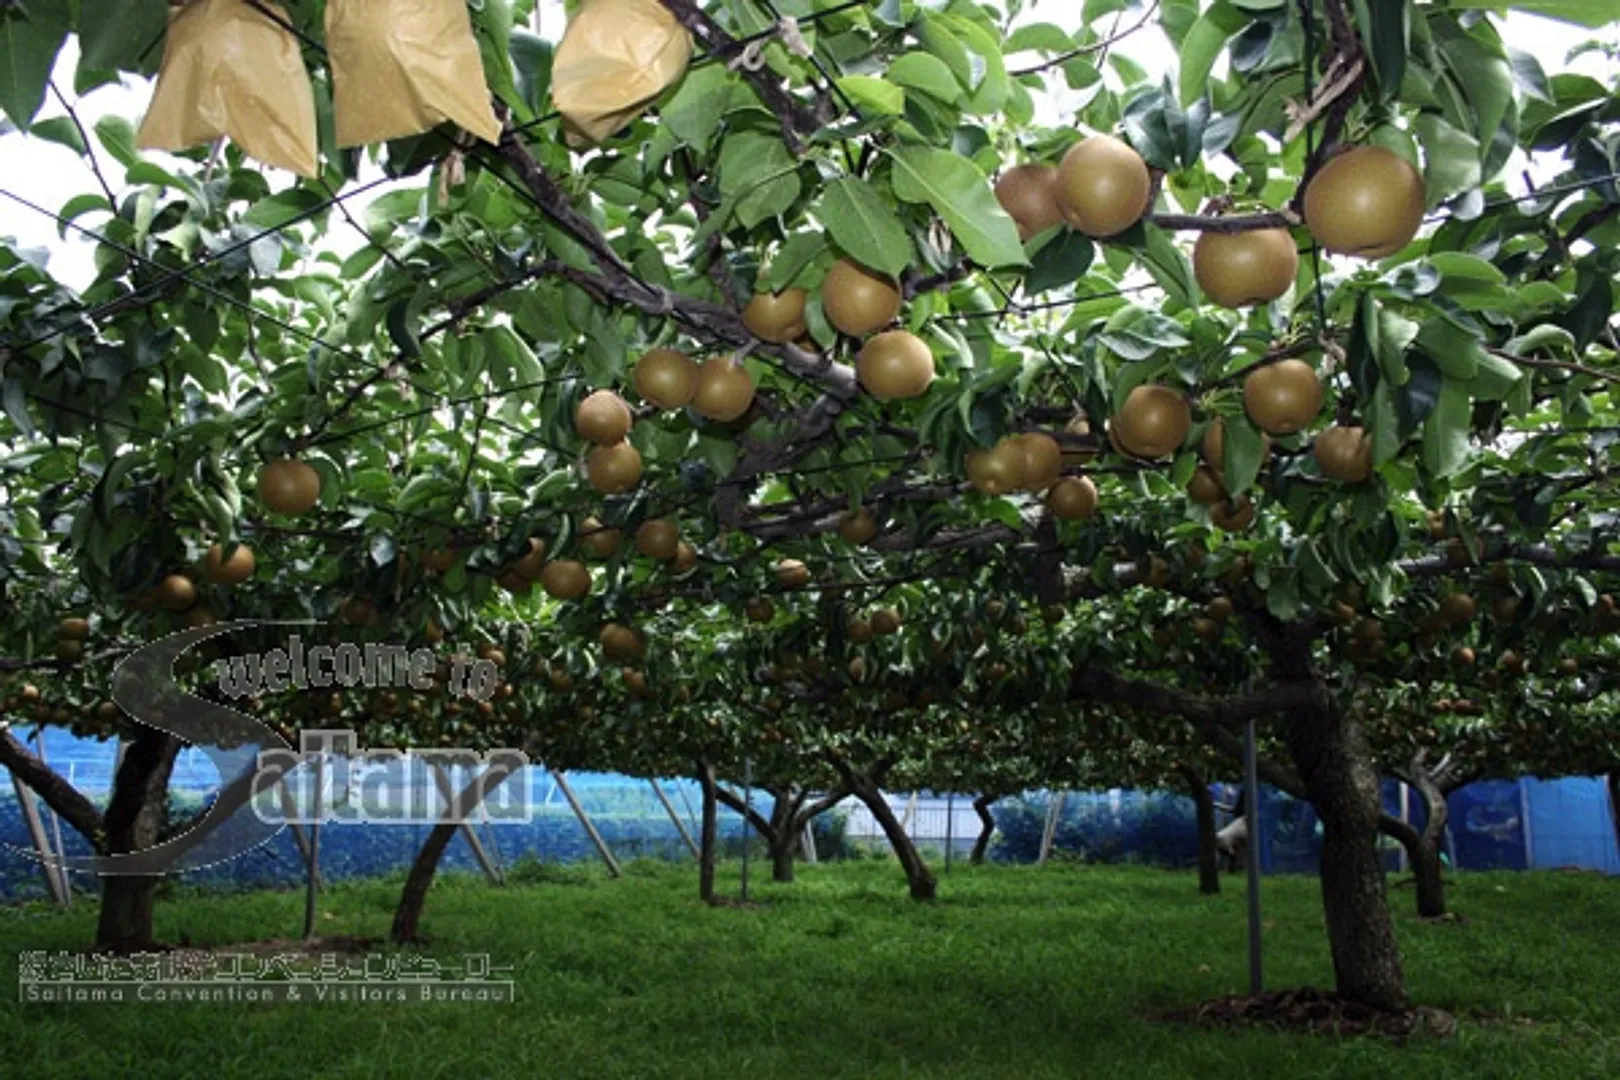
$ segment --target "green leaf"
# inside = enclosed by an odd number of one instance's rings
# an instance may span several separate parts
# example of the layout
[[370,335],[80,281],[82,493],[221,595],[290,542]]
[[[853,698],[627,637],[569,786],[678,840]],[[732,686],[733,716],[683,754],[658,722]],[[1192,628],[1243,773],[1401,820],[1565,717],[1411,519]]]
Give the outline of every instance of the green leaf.
[[693,68],[685,77],[674,95],[662,107],[660,115],[672,132],[685,143],[699,149],[707,149],[725,114],[740,107],[739,101],[746,93],[737,77],[721,64]]
[[71,29],[71,8],[62,0],[31,0],[24,6],[0,5],[0,108],[20,130],[27,131],[43,103],[56,58]]
[[[795,161],[778,136],[760,132],[744,131],[729,135],[722,144],[720,154],[720,190],[726,201],[732,202],[737,218],[748,228],[786,211],[799,196],[801,189]],[[722,214],[716,213],[715,218],[723,218]]]
[[1479,368],[1480,358],[1486,354],[1480,341],[1447,319],[1435,318],[1425,323],[1417,336],[1416,342],[1434,362],[1449,381],[1467,381],[1473,379]]
[[38,122],[31,127],[30,134],[34,137],[58,144],[67,148],[82,156],[88,149],[80,135],[78,126],[68,117],[56,117]]
[[879,77],[860,75],[843,76],[837,80],[838,88],[864,111],[881,115],[898,116],[905,112],[905,92],[903,88]]
[[1402,443],[1395,388],[1387,381],[1380,381],[1374,389],[1369,402],[1363,413],[1363,423],[1371,441],[1374,465],[1381,465],[1396,458]]
[[1379,91],[1378,100],[1386,102],[1394,100],[1400,90],[1405,73],[1410,33],[1410,9],[1408,0],[1354,0],[1355,21],[1364,49],[1370,60]]
[[168,14],[168,0],[79,0],[78,30],[80,51],[79,72],[98,71],[114,72],[127,71],[150,75],[156,72],[162,55],[160,41],[166,30]]
[[1467,461],[1472,407],[1467,386],[1448,377],[1442,383],[1436,406],[1425,422],[1422,441],[1423,460],[1426,469],[1436,478],[1445,478],[1457,472]]
[[1482,147],[1487,147],[1513,100],[1514,84],[1512,67],[1499,46],[1492,48],[1470,34],[1452,37],[1441,45],[1453,74],[1461,86],[1477,118],[1476,130]]
[[1178,87],[1181,104],[1187,105],[1201,98],[1209,88],[1209,79],[1216,60],[1230,38],[1250,22],[1250,16],[1226,0],[1216,0],[1189,28],[1180,50]]
[[911,146],[885,151],[894,163],[893,182],[895,194],[903,201],[929,204],[942,217],[973,260],[984,267],[1029,265],[1014,223],[998,203],[985,176],[969,161],[944,149]]
[[113,115],[106,115],[95,123],[94,130],[98,140],[107,153],[127,169],[134,166],[141,158],[136,147],[136,133],[132,124],[125,118]]
[[1224,416],[1222,426],[1223,479],[1229,493],[1235,496],[1248,490],[1257,479],[1264,452],[1264,442],[1261,434],[1245,413],[1235,416]]
[[1487,9],[1499,11],[1507,7],[1592,29],[1601,28],[1613,20],[1615,16],[1612,0],[1514,0],[1510,3],[1505,0],[1449,0],[1448,6],[1454,9]]
[[941,60],[952,73],[964,89],[971,89],[975,86],[973,65],[966,47],[944,24],[939,16],[932,12],[924,11],[913,29],[926,51]]
[[1075,230],[1061,229],[1033,255],[1030,269],[1026,274],[1024,287],[1027,292],[1035,294],[1074,283],[1087,271],[1095,256],[1095,246],[1089,238]]
[[869,267],[896,277],[912,262],[912,246],[904,227],[893,210],[867,182],[853,177],[842,177],[828,184],[817,207],[817,215],[827,227],[834,241],[850,256]]
[[[515,78],[515,89],[534,114],[539,115],[548,111],[554,47],[551,43],[525,29],[519,27],[513,29],[510,36],[509,51]],[[725,69],[721,66],[720,73],[725,74]]]
[[1185,253],[1173,240],[1170,233],[1154,226],[1146,226],[1146,244],[1142,252],[1143,260],[1150,274],[1165,292],[1171,301],[1184,307],[1194,307],[1197,303],[1199,291],[1190,261]]
[[324,203],[330,201],[310,189],[295,187],[277,193],[255,203],[243,216],[243,222],[256,230],[277,228]]
[[787,238],[775,254],[766,270],[760,277],[759,285],[764,291],[779,292],[793,283],[817,257],[828,249],[825,234],[817,231],[793,234]]
[[946,103],[955,103],[962,96],[962,87],[945,63],[933,55],[922,52],[905,53],[892,63],[885,76],[887,80],[900,86],[917,89]]
[[1437,114],[1424,112],[1412,122],[1425,155],[1425,204],[1430,210],[1446,198],[1479,185],[1481,181],[1480,148],[1477,140],[1448,123]]
[[1470,391],[1475,400],[1494,401],[1505,400],[1516,388],[1524,377],[1522,370],[1510,361],[1487,351],[1481,351],[1477,373],[1470,386]]

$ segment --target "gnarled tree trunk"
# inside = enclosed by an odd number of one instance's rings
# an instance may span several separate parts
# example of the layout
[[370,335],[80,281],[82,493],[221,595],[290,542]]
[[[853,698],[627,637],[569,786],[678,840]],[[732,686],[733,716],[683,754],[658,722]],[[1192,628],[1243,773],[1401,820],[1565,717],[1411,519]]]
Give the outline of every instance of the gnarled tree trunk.
[[[116,775],[113,793],[104,817],[107,853],[118,854],[140,851],[157,843],[166,820],[169,781],[181,743],[168,733],[144,727],[128,745]],[[96,948],[119,952],[145,951],[155,948],[153,925],[154,892],[160,877],[152,875],[108,876],[102,878],[103,894],[96,934]]]
[[1189,794],[1195,802],[1197,838],[1197,859],[1200,893],[1207,895],[1220,893],[1220,880],[1215,819],[1215,804],[1206,779],[1194,767],[1183,764],[1177,769],[1187,785]]
[[973,800],[973,807],[981,823],[981,828],[970,855],[970,865],[982,865],[985,859],[995,831],[995,821],[990,809],[996,798],[989,794],[982,794]]
[[409,872],[397,906],[390,934],[390,940],[397,944],[406,944],[420,940],[419,926],[427,895],[445,851],[462,823],[477,805],[511,775],[514,770],[506,766],[491,764],[479,771],[469,788],[455,796],[456,804],[448,816],[454,819],[435,824],[423,844]]
[[1324,828],[1319,875],[1337,988],[1341,994],[1374,1008],[1401,1012],[1410,1007],[1400,955],[1387,899],[1385,875],[1376,844],[1381,816],[1380,781],[1362,728],[1328,700],[1313,708],[1293,709],[1286,719],[1285,736],[1293,760]]
[[699,897],[704,903],[711,904],[715,901],[716,852],[717,840],[717,818],[718,814],[715,773],[712,764],[705,760],[698,760],[697,765],[697,775],[701,792],[701,815],[699,869]]
[[878,784],[868,777],[852,773],[850,785],[856,797],[866,806],[880,826],[900,862],[906,876],[911,897],[918,900],[934,900],[937,890],[937,882],[915,845],[881,793]]

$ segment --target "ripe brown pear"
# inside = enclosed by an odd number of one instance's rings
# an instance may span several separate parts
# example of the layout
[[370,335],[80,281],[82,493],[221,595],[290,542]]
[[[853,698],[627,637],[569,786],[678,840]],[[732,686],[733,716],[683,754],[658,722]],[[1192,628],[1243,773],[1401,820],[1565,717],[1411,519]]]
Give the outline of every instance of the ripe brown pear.
[[319,499],[321,488],[320,476],[314,468],[305,462],[295,459],[283,459],[266,464],[259,473],[257,488],[260,500],[273,512],[289,516],[294,516],[306,513],[314,507]]
[[810,571],[804,562],[796,559],[784,558],[777,563],[775,568],[776,578],[779,586],[784,589],[797,589],[808,585],[811,579]]
[[693,408],[702,416],[723,423],[737,420],[745,414],[753,402],[755,387],[754,381],[743,364],[734,362],[729,356],[714,356],[705,361],[699,370],[697,387],[691,402]]
[[753,296],[743,310],[742,317],[745,327],[758,339],[777,344],[785,344],[795,341],[807,332],[805,313],[807,294],[804,289],[792,288],[779,293],[760,293]]
[[1307,186],[1303,202],[1303,220],[1314,237],[1327,251],[1369,259],[1383,258],[1404,248],[1416,235],[1425,212],[1423,177],[1406,159],[1382,146],[1360,146],[1335,156],[1318,171]]
[[1159,384],[1147,384],[1133,388],[1110,428],[1117,433],[1118,441],[1131,455],[1152,460],[1170,455],[1180,448],[1191,426],[1191,412],[1185,396],[1177,390]]
[[638,550],[645,556],[661,561],[673,558],[677,552],[680,539],[679,530],[675,523],[667,519],[652,519],[642,523],[637,530],[635,540]]
[[887,608],[875,612],[870,620],[873,633],[882,636],[891,635],[898,632],[902,624],[901,616],[895,608]]
[[90,636],[90,626],[88,620],[81,617],[66,617],[60,620],[58,627],[58,634],[59,638],[84,641]]
[[1194,247],[1193,258],[1195,277],[1201,289],[1216,304],[1233,309],[1270,302],[1282,296],[1293,285],[1298,269],[1298,252],[1293,236],[1287,229],[1277,228],[1228,233],[1208,231],[1201,234]]
[[935,376],[934,358],[928,346],[917,336],[905,330],[896,330],[878,334],[868,340],[860,351],[857,362],[857,372],[860,384],[879,401],[917,398],[925,393]]
[[902,299],[898,284],[893,278],[873,272],[847,259],[841,259],[828,271],[822,286],[822,304],[829,322],[842,333],[854,337],[863,337],[888,325],[899,315]]
[[511,571],[531,582],[538,579],[545,564],[546,543],[542,540],[531,537],[524,554],[511,567]]
[[1146,213],[1151,196],[1151,180],[1146,164],[1138,153],[1119,139],[1106,135],[1095,135],[1076,143],[1065,155],[1058,169],[1057,198],[1060,212],[1072,228],[1093,238],[1107,238],[1126,231]]
[[1224,485],[1209,467],[1201,465],[1197,467],[1187,487],[1189,498],[1202,505],[1212,506],[1225,500],[1227,495]]
[[1021,446],[1012,439],[1004,438],[989,450],[970,450],[966,457],[966,467],[970,481],[982,493],[998,497],[1024,488],[1026,460]]
[[608,660],[616,662],[628,662],[641,659],[645,654],[645,639],[638,631],[611,621],[603,627],[599,639],[604,655]]
[[659,348],[647,351],[637,362],[632,373],[632,380],[636,393],[644,400],[663,410],[681,409],[691,403],[698,386],[698,367],[689,356],[679,351]]
[[1058,169],[1050,165],[1030,163],[1017,166],[1004,172],[995,185],[995,196],[1002,207],[1015,222],[1021,240],[1027,240],[1061,223],[1064,215],[1058,204]]
[[1246,496],[1241,496],[1235,503],[1231,500],[1223,501],[1211,507],[1210,514],[1211,521],[1216,527],[1229,532],[1238,532],[1246,530],[1254,520],[1256,512],[1253,502]]
[[1094,484],[1088,477],[1064,477],[1052,485],[1046,496],[1046,507],[1056,517],[1063,520],[1086,520],[1094,514],[1098,505],[1098,494]]
[[677,545],[676,553],[670,561],[670,567],[673,573],[678,575],[686,573],[696,567],[698,560],[696,548],[685,540],[680,540]]
[[186,611],[194,605],[197,599],[197,590],[191,579],[185,575],[173,574],[163,579],[158,586],[157,603],[164,610],[175,613]]
[[1334,426],[1328,428],[1317,436],[1312,452],[1324,477],[1346,483],[1358,483],[1368,479],[1372,470],[1372,443],[1360,426]]
[[1291,358],[1257,367],[1244,381],[1243,398],[1246,412],[1261,430],[1272,435],[1285,436],[1304,429],[1315,419],[1322,407],[1323,391],[1315,370],[1302,360]]
[[213,584],[224,586],[232,586],[240,584],[252,577],[256,568],[255,556],[251,549],[244,544],[238,543],[234,548],[229,558],[225,559],[222,545],[214,544],[210,546],[201,564],[200,571],[204,579]]
[[[1064,463],[1068,465],[1082,466],[1094,460],[1096,453],[1092,447],[1065,443],[1063,450]],[[1079,413],[1065,424],[1064,434],[1078,438],[1090,438],[1092,434],[1087,416]]]
[[1061,476],[1064,464],[1062,450],[1056,440],[1049,435],[1039,432],[1022,434],[1016,438],[1024,456],[1024,489],[1031,491],[1043,491],[1057,482]]
[[615,444],[595,447],[586,455],[586,470],[588,482],[602,494],[620,494],[633,488],[640,480],[643,473],[643,467],[640,454],[629,442],[620,442]]
[[843,513],[839,518],[838,531],[841,539],[850,544],[857,546],[866,544],[875,537],[878,531],[878,524],[873,514],[864,507]]
[[633,421],[633,416],[626,402],[613,390],[597,390],[585,397],[575,409],[574,425],[577,435],[598,446],[609,446],[621,442],[629,432]]
[[612,558],[619,550],[622,543],[622,530],[607,527],[595,515],[586,518],[579,526],[578,536],[581,547],[592,557],[604,560]]
[[559,600],[577,600],[588,594],[592,583],[592,576],[588,567],[575,560],[553,560],[542,567],[539,577],[539,584],[548,595]]

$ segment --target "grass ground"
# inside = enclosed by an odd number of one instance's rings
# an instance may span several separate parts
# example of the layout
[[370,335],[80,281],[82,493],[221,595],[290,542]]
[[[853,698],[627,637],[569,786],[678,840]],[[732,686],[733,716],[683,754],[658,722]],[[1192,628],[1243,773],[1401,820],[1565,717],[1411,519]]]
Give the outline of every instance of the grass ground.
[[[1080,866],[952,868],[934,905],[911,903],[892,861],[807,866],[794,886],[755,885],[756,908],[707,909],[696,902],[692,867],[633,862],[624,880],[608,881],[594,868],[547,869],[537,880],[497,890],[470,876],[440,880],[431,894],[425,925],[442,957],[482,951],[515,968],[516,1004],[182,1005],[0,1005],[0,1076],[169,1078],[586,1077],[834,1077],[1193,1078],[1591,1078],[1620,1076],[1620,880],[1550,873],[1464,875],[1452,893],[1462,924],[1424,924],[1411,915],[1409,890],[1394,892],[1410,987],[1419,1001],[1465,1015],[1481,1009],[1509,1022],[1464,1022],[1456,1038],[1389,1042],[1167,1028],[1149,1013],[1240,990],[1246,983],[1241,879],[1229,878],[1222,896],[1199,897],[1190,873]],[[303,895],[286,892],[178,899],[159,905],[158,937],[209,946],[298,934]],[[1331,984],[1314,878],[1265,880],[1267,985]],[[19,950],[82,949],[90,939],[94,909],[83,904],[69,914],[38,907],[0,909],[0,992],[11,999]],[[321,898],[323,933],[382,936],[388,927],[398,882],[339,884]],[[735,888],[737,864],[722,867],[722,885]]]

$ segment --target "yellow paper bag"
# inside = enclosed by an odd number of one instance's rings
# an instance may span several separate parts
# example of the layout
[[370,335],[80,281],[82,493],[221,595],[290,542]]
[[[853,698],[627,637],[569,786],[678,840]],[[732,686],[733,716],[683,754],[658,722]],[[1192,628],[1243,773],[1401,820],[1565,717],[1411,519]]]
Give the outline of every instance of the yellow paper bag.
[[[318,176],[316,111],[311,85],[296,36],[243,0],[195,0],[171,9],[165,49],[152,102],[139,132],[137,143],[140,148],[179,151],[229,137],[248,157],[308,177]],[[285,21],[281,6],[267,2],[263,6]]]
[[569,24],[555,55],[552,70],[552,99],[563,115],[569,143],[601,143],[637,117],[653,100],[682,77],[692,56],[691,36],[658,0],[587,0]]
[[489,143],[499,142],[501,126],[493,110],[480,55],[465,0],[327,0],[325,23],[333,82],[335,135],[338,147],[372,144],[423,133],[449,120]]

